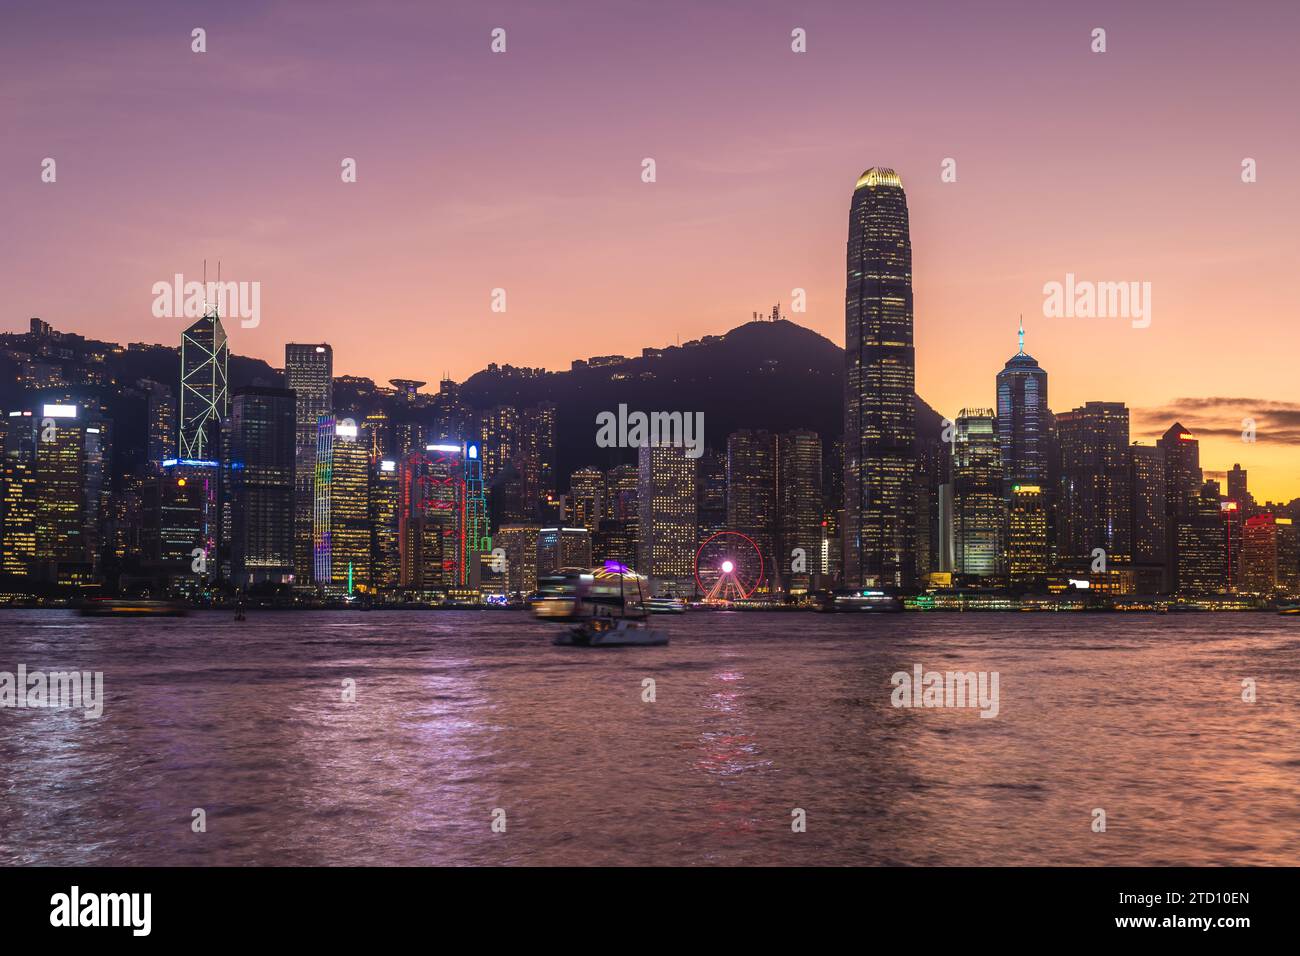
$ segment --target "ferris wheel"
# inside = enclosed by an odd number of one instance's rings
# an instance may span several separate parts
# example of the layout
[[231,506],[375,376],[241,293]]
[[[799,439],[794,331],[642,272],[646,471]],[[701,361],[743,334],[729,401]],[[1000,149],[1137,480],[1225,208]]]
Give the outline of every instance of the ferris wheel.
[[741,532],[721,531],[712,535],[704,541],[697,552],[695,564],[695,578],[705,603],[727,603],[748,598],[756,592],[764,580],[764,559],[756,543]]

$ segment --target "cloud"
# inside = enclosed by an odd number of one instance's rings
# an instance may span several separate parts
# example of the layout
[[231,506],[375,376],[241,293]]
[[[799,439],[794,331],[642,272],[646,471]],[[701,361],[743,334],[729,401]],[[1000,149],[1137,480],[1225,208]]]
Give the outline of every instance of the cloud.
[[1198,437],[1218,437],[1240,439],[1250,420],[1254,422],[1257,443],[1300,444],[1300,403],[1245,397],[1213,397],[1178,397],[1161,406],[1132,409],[1133,431],[1142,433],[1161,432],[1177,421]]

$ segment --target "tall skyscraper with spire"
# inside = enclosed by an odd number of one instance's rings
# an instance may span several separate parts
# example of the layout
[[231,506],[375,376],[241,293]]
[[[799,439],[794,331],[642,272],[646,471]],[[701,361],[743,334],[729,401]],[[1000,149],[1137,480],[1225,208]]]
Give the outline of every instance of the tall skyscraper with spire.
[[179,457],[183,459],[211,459],[217,454],[221,422],[228,416],[229,400],[227,382],[229,352],[224,328],[214,308],[182,333],[179,446]]
[[855,185],[850,208],[847,250],[843,566],[843,580],[849,587],[868,584],[908,587],[915,583],[916,558],[915,474],[917,467],[914,415],[915,368],[910,234],[907,204],[900,177],[891,169],[874,167],[864,172]]
[[1025,332],[1022,319],[1019,329],[1019,351],[1006,362],[996,378],[997,426],[1004,480],[1004,494],[1009,500],[1012,486],[1018,483],[1047,485],[1048,376],[1035,359],[1024,351]]

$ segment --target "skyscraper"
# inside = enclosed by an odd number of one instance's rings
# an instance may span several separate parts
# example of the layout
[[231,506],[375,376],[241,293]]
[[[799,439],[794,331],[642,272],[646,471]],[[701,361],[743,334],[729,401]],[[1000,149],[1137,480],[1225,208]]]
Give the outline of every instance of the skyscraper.
[[573,471],[570,480],[570,496],[573,524],[583,526],[594,534],[598,532],[605,505],[605,474],[593,465]]
[[295,583],[309,586],[313,580],[313,534],[315,487],[315,469],[319,419],[333,412],[332,347],[326,343],[312,344],[287,343],[285,347],[285,371],[286,387],[295,393],[295,542],[294,561]]
[[777,487],[777,443],[774,435],[766,431],[741,430],[727,436],[727,529],[747,535],[757,545],[767,569],[764,577],[771,581],[772,564],[775,554],[775,536],[778,514]]
[[396,460],[380,459],[372,467],[370,494],[371,553],[371,589],[375,592],[396,587],[400,582],[400,543],[398,521],[400,484]]
[[31,411],[11,411],[8,417],[8,428],[4,443],[0,448],[0,573],[28,578],[35,573],[37,557],[38,493],[35,466],[35,437]]
[[1048,481],[1046,443],[1048,404],[1048,376],[1035,359],[1024,352],[1024,330],[1022,322],[1019,332],[1019,351],[1006,362],[1004,368],[996,377],[997,427],[1006,490],[1009,496],[1011,486],[1018,483],[1045,485]]
[[198,320],[183,332],[181,346],[180,419],[178,448],[180,459],[215,460],[219,452],[219,430],[228,413],[229,398],[227,384],[229,350],[224,329],[215,309]]
[[1103,550],[1106,570],[1132,561],[1132,528],[1131,455],[1129,443],[1129,411],[1123,403],[1089,402],[1082,406],[1056,416],[1061,465],[1058,519],[1059,561],[1067,567],[1090,569],[1099,556],[1097,550]]
[[1007,500],[1004,496],[1003,468],[996,420],[992,409],[963,409],[956,419],[952,449],[952,513],[953,571],[967,579],[989,584],[1003,572],[1004,533],[1007,520]]
[[369,521],[369,455],[365,444],[359,440],[357,425],[336,421],[332,414],[319,418],[316,464],[313,537],[314,553],[314,581],[317,586],[331,592],[351,594],[369,588],[371,539]]
[[858,179],[851,202],[847,250],[843,564],[843,577],[847,585],[877,584],[910,587],[915,580],[915,427],[913,417],[915,371],[911,253],[907,204],[900,177],[891,169],[870,168]]
[[230,561],[232,582],[239,589],[262,583],[283,584],[292,581],[294,538],[295,394],[286,389],[246,386],[233,391],[230,424],[230,445],[225,463],[230,512]]
[[1031,587],[1043,583],[1049,571],[1047,530],[1048,518],[1045,495],[1040,485],[1023,483],[1012,485],[1009,508],[1007,550],[1007,568],[1010,585],[1014,588]]
[[1184,595],[1199,595],[1219,593],[1225,590],[1227,582],[1227,561],[1226,532],[1217,484],[1213,482],[1202,483],[1197,495],[1188,500],[1173,523],[1176,560],[1176,593]]
[[466,575],[463,562],[466,541],[465,454],[463,445],[451,443],[428,445],[424,452],[413,452],[399,462],[399,547],[401,562],[401,586],[418,591],[445,590],[461,585]]
[[1291,518],[1278,516],[1268,512],[1245,519],[1241,553],[1241,590],[1266,596],[1295,593],[1297,586],[1297,553],[1296,528]]
[[[1184,563],[1178,558],[1182,540],[1194,540],[1197,536],[1188,536],[1179,531],[1179,524],[1201,510],[1202,471],[1199,462],[1199,444],[1194,435],[1179,423],[1174,423],[1156,443],[1163,453],[1165,462],[1166,545],[1166,590],[1173,592],[1186,592],[1179,579],[1180,570]],[[1202,565],[1199,557],[1193,564]]]
[[638,502],[640,511],[637,570],[652,579],[652,587],[681,597],[693,593],[697,526],[696,461],[688,456],[686,447],[647,444],[639,447],[639,475]]
[[822,560],[823,517],[822,510],[822,444],[819,434],[810,430],[799,430],[778,435],[778,545],[776,557],[777,565],[788,588],[803,590],[808,588],[814,576],[826,572]]
[[1133,562],[1139,591],[1154,594],[1166,586],[1167,531],[1166,484],[1164,449],[1158,446],[1134,444],[1130,446],[1131,464]]
[[162,383],[147,379],[140,379],[136,385],[145,393],[147,422],[147,459],[150,469],[159,470],[162,461],[177,458],[177,447],[176,402],[171,389]]
[[494,539],[494,545],[505,551],[507,588],[510,593],[528,595],[537,590],[538,582],[538,541],[541,530],[537,525],[506,525],[499,528]]
[[592,534],[586,527],[551,527],[540,529],[537,539],[536,575],[543,576],[552,573],[561,568],[590,568],[592,564]]

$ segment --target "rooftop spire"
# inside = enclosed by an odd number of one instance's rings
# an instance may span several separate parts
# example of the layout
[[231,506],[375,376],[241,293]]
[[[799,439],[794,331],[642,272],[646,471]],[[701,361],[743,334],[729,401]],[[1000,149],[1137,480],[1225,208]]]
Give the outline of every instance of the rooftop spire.
[[1020,317],[1018,337],[1019,339],[1019,354],[1024,355],[1024,337],[1023,314],[1021,314]]

